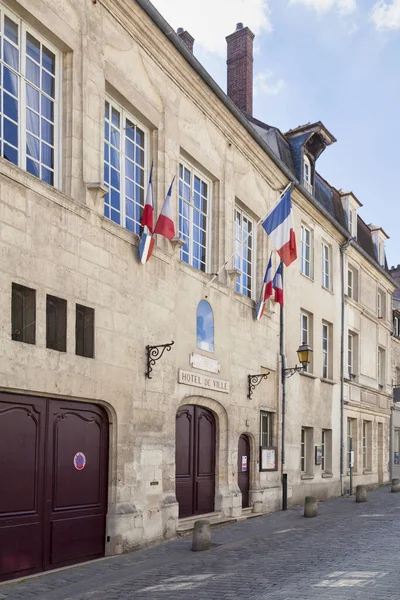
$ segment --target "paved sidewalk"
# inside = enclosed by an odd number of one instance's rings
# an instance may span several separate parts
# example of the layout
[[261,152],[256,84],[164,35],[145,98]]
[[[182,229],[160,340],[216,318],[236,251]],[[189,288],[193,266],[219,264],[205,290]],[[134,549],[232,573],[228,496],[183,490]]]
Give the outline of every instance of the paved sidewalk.
[[316,599],[339,600],[400,600],[400,494],[391,494],[387,487],[369,493],[369,501],[364,504],[356,504],[353,499],[332,499],[319,504],[320,515],[315,519],[303,519],[301,508],[279,512],[213,530],[214,547],[208,552],[192,553],[190,538],[179,539],[145,550],[41,575],[21,582],[0,585],[0,600],[230,600],[305,600]]

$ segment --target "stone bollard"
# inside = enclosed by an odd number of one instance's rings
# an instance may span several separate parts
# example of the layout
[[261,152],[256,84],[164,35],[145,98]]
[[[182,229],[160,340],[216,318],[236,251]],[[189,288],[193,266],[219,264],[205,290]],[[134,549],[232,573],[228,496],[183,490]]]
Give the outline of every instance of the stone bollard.
[[312,518],[317,516],[318,514],[318,502],[317,498],[310,496],[306,497],[305,496],[304,509],[304,517],[308,518]]
[[391,488],[391,492],[396,493],[396,492],[400,492],[400,479],[396,478],[393,478],[392,481]]
[[363,485],[357,485],[356,490],[356,502],[359,503],[366,502],[367,500],[367,490],[365,486]]
[[211,530],[210,521],[206,520],[197,520],[194,524],[193,538],[192,545],[192,551],[196,552],[201,551],[209,550],[211,547]]

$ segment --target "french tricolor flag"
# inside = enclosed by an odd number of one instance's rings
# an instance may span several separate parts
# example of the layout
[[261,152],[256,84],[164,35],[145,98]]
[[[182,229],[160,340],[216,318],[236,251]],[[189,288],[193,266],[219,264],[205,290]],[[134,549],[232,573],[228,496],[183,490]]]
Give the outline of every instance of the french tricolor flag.
[[153,215],[154,211],[153,192],[152,182],[153,164],[152,164],[150,172],[149,180],[145,203],[141,221],[141,223],[143,230],[139,246],[139,256],[142,264],[146,263],[149,259],[153,251],[154,246],[153,229]]
[[172,181],[169,189],[163,206],[155,227],[154,232],[156,234],[162,235],[171,241],[174,236],[175,238],[175,227],[172,212],[171,199],[173,183],[174,184],[175,176]]
[[273,280],[273,288],[275,291],[275,295],[274,300],[282,306],[284,305],[283,285],[282,276],[282,264],[280,264],[276,272],[275,276]]
[[276,206],[264,221],[262,225],[266,232],[269,236],[273,245],[276,249],[281,259],[287,267],[297,258],[296,240],[293,223],[292,206],[290,188]]
[[272,262],[272,253],[265,273],[263,285],[261,292],[260,299],[257,305],[256,312],[256,321],[260,320],[263,315],[266,301],[272,296],[273,290]]

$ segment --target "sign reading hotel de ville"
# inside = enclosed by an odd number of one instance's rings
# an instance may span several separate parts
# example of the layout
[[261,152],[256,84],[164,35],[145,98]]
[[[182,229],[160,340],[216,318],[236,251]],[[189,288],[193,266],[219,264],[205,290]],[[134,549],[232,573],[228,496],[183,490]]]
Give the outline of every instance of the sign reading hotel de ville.
[[230,385],[228,381],[217,378],[199,373],[196,372],[179,369],[178,374],[178,383],[184,384],[224,393],[229,393],[230,389]]

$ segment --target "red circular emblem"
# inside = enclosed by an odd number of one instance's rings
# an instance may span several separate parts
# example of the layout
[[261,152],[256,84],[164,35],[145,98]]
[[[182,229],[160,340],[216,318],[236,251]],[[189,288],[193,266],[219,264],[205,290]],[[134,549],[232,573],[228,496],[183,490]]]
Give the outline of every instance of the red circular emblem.
[[86,464],[86,459],[85,455],[81,452],[77,452],[79,453],[76,453],[73,460],[75,468],[78,470],[82,470],[85,468]]

